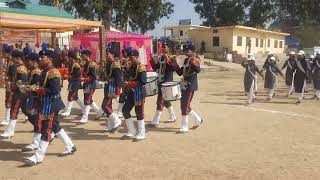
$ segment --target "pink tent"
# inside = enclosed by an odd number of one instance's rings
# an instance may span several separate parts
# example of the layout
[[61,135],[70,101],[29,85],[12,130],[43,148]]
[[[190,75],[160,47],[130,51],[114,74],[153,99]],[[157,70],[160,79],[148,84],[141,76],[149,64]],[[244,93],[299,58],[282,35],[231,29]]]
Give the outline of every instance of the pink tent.
[[[152,52],[152,37],[150,36],[122,32],[112,31],[107,31],[107,37],[104,41],[107,46],[110,42],[115,48],[116,52],[121,58],[122,56],[121,50],[129,46],[133,48],[138,50],[140,54],[140,59],[142,63],[146,65],[148,70],[152,70],[150,63]],[[91,33],[75,35],[71,36],[71,48],[78,48],[79,50],[80,45],[82,48],[90,50],[92,53],[92,60],[99,62],[100,58],[99,43],[99,32],[91,32]]]

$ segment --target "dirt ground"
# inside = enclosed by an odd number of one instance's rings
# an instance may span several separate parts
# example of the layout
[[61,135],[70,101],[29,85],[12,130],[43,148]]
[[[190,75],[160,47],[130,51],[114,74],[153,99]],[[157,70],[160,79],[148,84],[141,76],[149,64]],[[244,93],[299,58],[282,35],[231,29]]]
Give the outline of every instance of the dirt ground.
[[[147,139],[141,142],[124,141],[119,139],[125,132],[124,127],[114,134],[107,134],[102,131],[105,125],[105,119],[97,120],[92,120],[87,125],[78,125],[80,109],[74,109],[74,115],[67,119],[61,120],[61,124],[71,136],[78,149],[77,153],[72,156],[62,158],[56,156],[63,151],[63,146],[60,140],[56,140],[50,145],[44,163],[34,167],[24,167],[22,159],[31,155],[30,153],[22,153],[21,149],[32,140],[31,125],[20,120],[17,126],[15,137],[9,140],[0,140],[0,180],[30,179],[34,180],[43,179],[53,180],[58,179],[68,180],[95,179],[149,179],[155,180],[162,179],[206,179],[213,180],[228,179],[235,180],[239,179],[266,180],[277,179],[300,180],[319,179],[320,175],[320,111],[318,110],[320,102],[310,99],[312,94],[307,94],[307,99],[300,105],[295,105],[295,97],[289,98],[285,97],[284,80],[280,81],[275,99],[269,102],[264,101],[265,97],[262,80],[259,81],[259,88],[258,101],[254,104],[247,107],[242,85],[243,72],[237,71],[218,71],[214,72],[202,72],[199,77],[199,85],[200,89],[195,95],[192,105],[193,109],[201,115],[205,121],[200,128],[183,135],[175,134],[180,126],[180,116],[179,102],[173,102],[179,120],[174,124],[161,123],[159,128],[148,130]],[[145,114],[146,121],[151,121],[155,108],[155,97],[147,98]],[[4,100],[4,90],[1,89],[1,103],[0,116],[4,118],[4,109],[2,105]],[[100,104],[104,93],[100,90],[95,93],[95,100]],[[168,114],[164,112],[161,121],[167,120]],[[64,99],[66,99],[66,88],[63,92]],[[1,133],[5,127],[1,127]]]

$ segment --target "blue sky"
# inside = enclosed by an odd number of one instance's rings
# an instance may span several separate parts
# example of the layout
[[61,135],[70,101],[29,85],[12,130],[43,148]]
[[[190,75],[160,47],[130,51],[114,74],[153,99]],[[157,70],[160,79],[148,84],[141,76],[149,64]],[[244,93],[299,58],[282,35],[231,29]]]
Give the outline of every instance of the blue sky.
[[[192,20],[192,24],[194,24],[198,25],[202,23],[202,21],[199,16],[195,11],[194,8],[194,4],[189,2],[189,0],[167,0],[170,2],[174,4],[174,13],[170,15],[169,19],[165,18],[162,18],[158,24],[157,24],[155,29],[146,33],[149,35],[151,35],[157,37],[163,36],[163,31],[162,27],[170,25],[177,25],[180,19],[190,19]],[[38,2],[38,0],[30,0],[33,2]]]
[[189,0],[168,0],[175,5],[174,8],[174,13],[172,14],[171,15],[169,19],[165,18],[162,18],[155,28],[155,30],[147,32],[148,35],[151,35],[157,37],[163,36],[163,31],[162,27],[165,26],[172,25],[176,25],[178,24],[180,19],[191,19],[193,24],[197,25],[202,24],[202,20],[201,20],[199,15],[195,12],[194,8],[194,4],[189,2]]

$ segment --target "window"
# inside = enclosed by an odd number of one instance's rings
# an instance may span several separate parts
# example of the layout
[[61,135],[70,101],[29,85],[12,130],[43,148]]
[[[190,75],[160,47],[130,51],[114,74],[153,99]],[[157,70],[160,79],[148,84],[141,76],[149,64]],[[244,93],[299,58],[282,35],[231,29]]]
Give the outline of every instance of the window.
[[283,48],[283,41],[279,41],[279,48]]
[[264,40],[262,39],[260,39],[260,47],[263,48]]
[[256,38],[256,47],[259,47],[259,40],[260,39]]
[[242,46],[242,37],[241,36],[237,36],[237,46]]
[[183,30],[180,30],[180,36],[183,36],[184,35]]
[[268,39],[267,43],[267,47],[270,47],[270,39]]
[[218,47],[219,45],[219,37],[215,36],[213,38],[213,45],[214,47]]
[[278,48],[278,40],[274,40],[274,48]]

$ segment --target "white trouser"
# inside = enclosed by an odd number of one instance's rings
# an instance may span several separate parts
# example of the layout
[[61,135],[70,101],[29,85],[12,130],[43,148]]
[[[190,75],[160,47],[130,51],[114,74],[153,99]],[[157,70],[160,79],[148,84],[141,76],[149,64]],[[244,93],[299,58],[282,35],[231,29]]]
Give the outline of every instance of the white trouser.
[[255,80],[253,80],[253,81],[250,88],[249,93],[246,93],[248,97],[248,102],[251,103],[253,98],[254,100],[255,98],[255,93],[254,95],[255,91]]
[[320,90],[315,90],[315,93],[316,97],[320,98]]
[[304,80],[304,84],[302,89],[302,93],[300,93],[298,94],[298,98],[301,102],[303,100],[305,88],[306,88],[306,80]]

